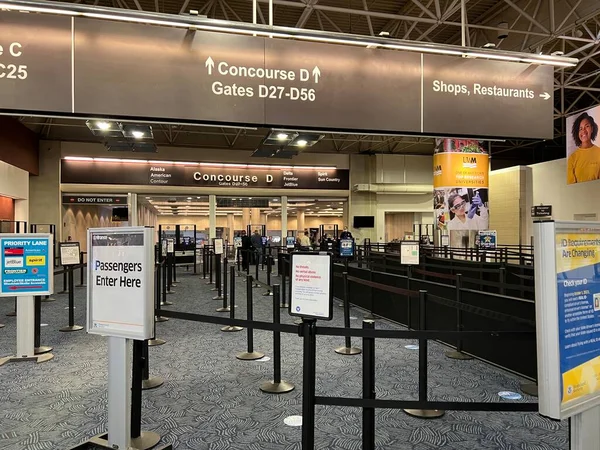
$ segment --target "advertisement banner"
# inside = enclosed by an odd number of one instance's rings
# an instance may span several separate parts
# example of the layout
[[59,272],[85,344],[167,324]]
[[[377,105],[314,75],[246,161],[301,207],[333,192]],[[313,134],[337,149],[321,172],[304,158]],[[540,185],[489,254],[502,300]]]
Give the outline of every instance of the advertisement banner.
[[49,295],[53,293],[53,239],[51,234],[5,234],[0,236],[0,297],[36,295]]
[[600,148],[598,138],[598,134],[600,123],[600,105],[599,105],[588,110],[571,116],[566,118],[567,142],[567,184],[572,184],[590,181],[600,179]]
[[600,391],[600,230],[595,233],[556,233],[556,260],[558,307],[560,370],[562,379],[561,396],[563,405],[572,401]]
[[496,230],[488,230],[484,231],[479,231],[478,235],[479,237],[479,247],[483,249],[496,249],[497,241],[497,234]]
[[437,139],[434,157],[434,217],[436,229],[440,231],[442,235],[449,235],[451,247],[461,248],[474,246],[478,230],[487,230],[489,223],[488,193],[489,173],[489,159],[485,143],[476,140],[454,139]]
[[352,239],[340,239],[340,248],[339,252],[341,257],[353,257],[354,255],[354,240]]

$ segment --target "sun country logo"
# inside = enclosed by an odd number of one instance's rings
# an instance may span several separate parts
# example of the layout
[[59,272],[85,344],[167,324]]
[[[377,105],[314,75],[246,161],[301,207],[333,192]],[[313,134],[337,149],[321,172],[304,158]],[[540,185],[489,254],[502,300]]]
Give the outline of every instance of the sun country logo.
[[463,156],[463,168],[469,168],[473,169],[477,168],[477,158],[474,156]]
[[442,166],[440,165],[435,165],[434,168],[433,175],[436,176],[441,176],[442,174]]

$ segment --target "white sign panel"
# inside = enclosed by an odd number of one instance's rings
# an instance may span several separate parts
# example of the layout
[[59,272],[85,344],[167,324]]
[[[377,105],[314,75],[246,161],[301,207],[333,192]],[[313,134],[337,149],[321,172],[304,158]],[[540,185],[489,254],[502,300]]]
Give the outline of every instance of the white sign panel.
[[441,235],[441,246],[449,246],[449,235]]
[[154,286],[153,229],[144,227],[121,227],[117,228],[89,229],[88,234],[87,333],[141,340],[153,338],[154,308],[153,300]]
[[60,260],[62,266],[72,265],[76,265],[80,263],[80,246],[79,242],[62,242],[59,244],[60,248]]
[[217,238],[215,239],[214,240],[214,251],[216,255],[222,255],[223,253],[223,239]]
[[291,260],[292,271],[291,276],[291,288],[290,315],[312,318],[330,320],[332,319],[333,290],[332,285],[333,280],[331,255],[325,253],[321,254],[292,253]]
[[402,241],[401,244],[401,250],[400,254],[401,258],[401,265],[419,265],[420,261],[419,254],[419,243],[415,241]]
[[174,253],[174,239],[167,239],[167,253]]

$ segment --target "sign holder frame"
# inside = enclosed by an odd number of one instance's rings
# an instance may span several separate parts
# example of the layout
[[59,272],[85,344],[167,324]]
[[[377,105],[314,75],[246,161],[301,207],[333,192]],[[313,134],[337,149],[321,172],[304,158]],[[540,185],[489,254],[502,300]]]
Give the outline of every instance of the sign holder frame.
[[[301,318],[304,320],[332,320],[333,316],[333,255],[329,252],[320,252],[316,253],[312,252],[292,252],[290,258],[290,298],[288,311],[289,315]],[[328,287],[329,291],[328,300],[328,316],[319,316],[299,313],[293,310],[295,305],[293,296],[294,288],[294,260],[297,258],[303,256],[309,257],[313,260],[320,257],[327,257],[329,260],[329,280]]]
[[[419,265],[420,263],[420,242],[416,240],[414,241],[413,241],[404,240],[400,242],[400,259],[401,265],[406,266],[410,266]],[[403,262],[403,255],[402,251],[404,246],[415,246],[417,249],[417,263]]]
[[[48,281],[47,279],[48,291],[21,295],[16,296],[17,327],[16,346],[16,355],[0,358],[0,366],[9,362],[32,361],[39,363],[45,362],[54,358],[53,353],[48,353],[37,355],[35,353],[35,296],[49,295],[53,295],[53,283],[54,259],[53,236],[49,233],[38,233],[16,234],[1,234],[2,241],[7,238],[24,239],[46,238],[48,242],[47,251]],[[8,296],[0,294],[0,298]]]
[[600,391],[588,395],[589,398],[574,399],[565,407],[562,402],[562,374],[560,365],[561,351],[559,324],[560,316],[559,309],[558,286],[557,246],[556,235],[563,230],[585,229],[594,230],[600,235],[600,222],[565,221],[540,220],[534,222],[534,256],[536,305],[536,325],[538,364],[539,411],[541,415],[555,419],[571,418],[572,431],[570,435],[570,449],[575,450],[600,450],[600,429],[598,425],[600,418]]

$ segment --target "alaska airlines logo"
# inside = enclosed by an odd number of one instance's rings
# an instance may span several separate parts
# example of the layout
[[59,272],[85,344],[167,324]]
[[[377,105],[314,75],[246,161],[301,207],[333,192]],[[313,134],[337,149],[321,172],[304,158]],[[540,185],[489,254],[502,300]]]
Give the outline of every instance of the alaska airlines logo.
[[473,169],[477,168],[477,158],[474,156],[463,156],[463,168],[468,168]]
[[442,174],[442,166],[440,165],[436,165],[435,167],[434,165],[434,170],[433,175],[436,176],[441,176]]

